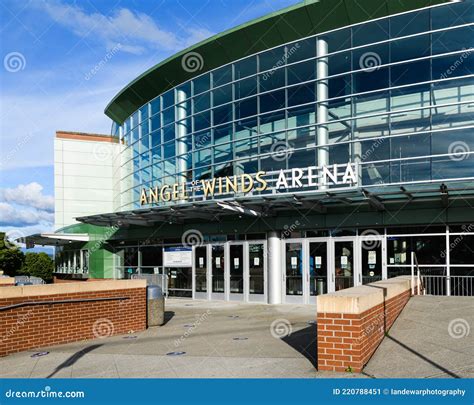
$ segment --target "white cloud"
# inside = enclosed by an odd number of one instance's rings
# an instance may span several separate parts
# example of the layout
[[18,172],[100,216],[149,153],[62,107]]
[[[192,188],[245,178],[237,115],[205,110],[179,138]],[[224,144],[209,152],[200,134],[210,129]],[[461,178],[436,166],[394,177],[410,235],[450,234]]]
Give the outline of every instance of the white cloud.
[[0,226],[17,227],[22,227],[30,225],[37,225],[41,223],[51,224],[54,220],[54,214],[43,210],[36,210],[21,208],[5,202],[0,202]]
[[[50,212],[54,212],[54,197],[42,194],[43,186],[42,186],[36,182],[33,182],[25,185],[21,184],[14,188],[10,188],[0,189],[0,198],[5,202],[29,207]],[[2,209],[6,211],[6,204],[4,204]],[[33,221],[28,223],[34,223]]]
[[174,51],[181,50],[190,44],[213,35],[208,29],[184,26],[180,30],[170,31],[162,28],[148,15],[125,8],[116,9],[111,15],[106,15],[99,12],[88,13],[83,9],[75,5],[64,4],[59,1],[47,1],[36,4],[41,8],[56,22],[68,29],[81,38],[88,38],[102,41],[109,50],[119,42],[122,46],[121,51],[137,54],[143,53],[148,49],[152,49],[164,51]]

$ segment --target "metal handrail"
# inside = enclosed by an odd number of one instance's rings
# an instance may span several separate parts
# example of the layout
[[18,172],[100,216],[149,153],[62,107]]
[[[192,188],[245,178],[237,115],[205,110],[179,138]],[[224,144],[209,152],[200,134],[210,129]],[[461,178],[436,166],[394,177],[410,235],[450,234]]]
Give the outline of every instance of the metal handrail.
[[412,295],[415,295],[415,276],[414,271],[416,266],[417,290],[417,295],[421,295],[421,290],[425,291],[424,290],[420,267],[417,258],[416,254],[413,250],[411,253],[411,285]]
[[107,301],[120,301],[129,300],[129,297],[107,297],[105,298],[101,298],[79,299],[57,300],[56,301],[52,300],[44,301],[28,301],[16,304],[0,307],[0,312],[5,311],[10,309],[14,309],[26,306],[49,305],[63,304],[70,303],[92,302]]

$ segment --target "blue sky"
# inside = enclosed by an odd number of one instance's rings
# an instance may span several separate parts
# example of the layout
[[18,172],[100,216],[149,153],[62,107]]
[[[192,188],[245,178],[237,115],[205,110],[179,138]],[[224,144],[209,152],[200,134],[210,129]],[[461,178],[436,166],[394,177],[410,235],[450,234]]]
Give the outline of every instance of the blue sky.
[[[111,122],[103,113],[104,108],[117,92],[138,75],[167,57],[216,33],[298,2],[294,0],[88,0],[81,1],[48,0],[0,0],[0,46],[2,61],[0,80],[0,230],[20,235],[53,230],[54,214],[53,140],[56,129],[100,133],[110,133]],[[96,73],[91,71],[105,56],[108,51],[114,54]]]

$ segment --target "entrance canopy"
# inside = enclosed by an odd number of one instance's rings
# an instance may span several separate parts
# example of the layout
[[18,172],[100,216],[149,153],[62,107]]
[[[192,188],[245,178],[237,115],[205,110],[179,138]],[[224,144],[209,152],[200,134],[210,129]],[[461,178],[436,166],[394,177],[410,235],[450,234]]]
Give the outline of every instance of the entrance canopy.
[[351,206],[355,208],[361,206],[368,205],[377,211],[385,211],[389,209],[390,205],[401,204],[405,206],[418,202],[433,203],[446,208],[455,200],[474,199],[474,182],[439,184],[432,183],[426,184],[414,184],[399,186],[387,186],[383,185],[364,188],[357,188],[341,191],[333,189],[327,191],[252,195],[230,199],[214,200],[205,200],[198,202],[168,205],[111,213],[100,214],[76,218],[80,222],[101,226],[124,225],[134,225],[149,226],[164,222],[179,224],[191,220],[217,221],[227,216],[241,217],[268,217],[277,216],[280,212],[302,209],[319,213],[327,213],[332,207]]
[[26,244],[26,248],[32,248],[36,245],[47,246],[61,246],[66,245],[70,243],[77,242],[89,242],[89,234],[79,234],[57,233],[42,233],[40,234],[34,234],[29,236],[23,237],[16,239],[17,242]]

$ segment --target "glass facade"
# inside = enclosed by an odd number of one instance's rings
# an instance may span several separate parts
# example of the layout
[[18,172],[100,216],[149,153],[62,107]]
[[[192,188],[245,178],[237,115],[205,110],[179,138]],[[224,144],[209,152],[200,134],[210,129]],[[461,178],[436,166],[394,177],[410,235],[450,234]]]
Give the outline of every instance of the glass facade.
[[[256,173],[352,162],[358,165],[361,186],[366,186],[474,178],[474,1],[465,1],[384,18],[306,38],[253,55],[201,75],[162,94],[136,111],[120,126],[114,124],[113,131],[119,134],[122,146],[121,197],[120,210],[140,208],[140,189],[186,182],[190,186],[204,179]],[[202,192],[194,188],[189,199],[203,199]],[[286,147],[283,159],[278,144]]]

